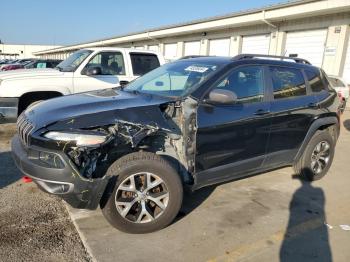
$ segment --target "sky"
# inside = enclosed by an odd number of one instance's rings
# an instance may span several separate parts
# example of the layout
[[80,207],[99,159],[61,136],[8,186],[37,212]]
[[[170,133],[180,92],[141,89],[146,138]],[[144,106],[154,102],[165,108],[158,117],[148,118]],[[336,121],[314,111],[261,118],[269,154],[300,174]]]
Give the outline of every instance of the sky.
[[16,44],[68,45],[121,35],[167,25],[175,24],[218,15],[223,15],[239,11],[285,2],[285,0],[176,0],[169,1],[165,0],[130,0],[126,1],[110,0],[7,0],[1,2],[0,11],[0,39],[3,43]]

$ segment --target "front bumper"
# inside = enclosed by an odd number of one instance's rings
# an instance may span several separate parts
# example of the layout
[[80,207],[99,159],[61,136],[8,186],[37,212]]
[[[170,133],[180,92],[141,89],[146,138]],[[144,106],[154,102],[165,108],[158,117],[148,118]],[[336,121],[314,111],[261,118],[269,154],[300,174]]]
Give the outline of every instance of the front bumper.
[[18,110],[18,103],[19,99],[17,98],[4,98],[0,97],[0,124],[5,123],[15,123],[17,118]]
[[[46,149],[32,146],[28,148],[25,148],[20,141],[19,137],[16,135],[12,140],[11,144],[12,148],[12,154],[16,164],[23,174],[30,177],[39,187],[39,188],[48,193],[57,195],[63,199],[74,208],[89,209],[96,209],[99,203],[109,179],[101,178],[87,179],[81,176],[74,165],[70,160],[63,152]],[[41,161],[39,157],[40,152],[49,153],[55,155],[60,163],[59,167],[48,166],[48,164]]]

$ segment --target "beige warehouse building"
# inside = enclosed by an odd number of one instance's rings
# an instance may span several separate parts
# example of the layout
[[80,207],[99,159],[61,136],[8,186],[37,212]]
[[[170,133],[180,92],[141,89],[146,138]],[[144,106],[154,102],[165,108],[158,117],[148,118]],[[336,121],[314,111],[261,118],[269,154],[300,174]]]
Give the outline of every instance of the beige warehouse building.
[[15,59],[30,58],[37,57],[33,54],[35,53],[42,50],[51,49],[61,47],[57,45],[34,45],[22,44],[24,45],[18,44],[10,44],[0,43],[0,59]]
[[223,16],[214,17],[181,24],[168,26],[91,42],[51,49],[34,53],[38,56],[50,58],[59,58],[63,59],[76,50],[84,48],[103,46],[133,47],[139,49],[156,50],[162,52],[166,59],[173,60],[186,55],[203,55],[232,56],[243,53],[254,53],[276,55],[292,55],[308,59],[312,64],[324,68],[327,73],[343,76],[350,82],[350,0],[306,0],[302,1],[294,1],[262,8],[234,13]]

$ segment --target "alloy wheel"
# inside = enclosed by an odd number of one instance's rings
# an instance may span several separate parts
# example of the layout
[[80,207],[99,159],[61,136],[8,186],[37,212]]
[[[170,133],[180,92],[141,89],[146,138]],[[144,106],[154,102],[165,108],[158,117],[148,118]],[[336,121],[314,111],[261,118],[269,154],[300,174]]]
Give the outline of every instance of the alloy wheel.
[[165,183],[160,177],[152,173],[146,172],[138,173],[129,176],[121,182],[117,189],[115,196],[115,202],[118,213],[125,219],[131,222],[138,223],[147,223],[156,219],[162,215],[168,205],[169,199],[169,193]]
[[330,159],[330,144],[326,141],[322,141],[317,144],[312,153],[311,158],[311,168],[314,173],[317,174],[321,173],[325,168],[328,164]]

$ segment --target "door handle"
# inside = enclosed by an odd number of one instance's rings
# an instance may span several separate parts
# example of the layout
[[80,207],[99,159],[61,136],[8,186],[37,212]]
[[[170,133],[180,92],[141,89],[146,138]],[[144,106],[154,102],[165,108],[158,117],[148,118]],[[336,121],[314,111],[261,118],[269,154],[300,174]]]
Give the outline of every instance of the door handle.
[[271,113],[269,110],[260,109],[258,110],[253,114],[255,115],[262,116],[263,115],[267,115]]
[[318,108],[318,104],[316,103],[309,103],[307,107],[312,108]]

